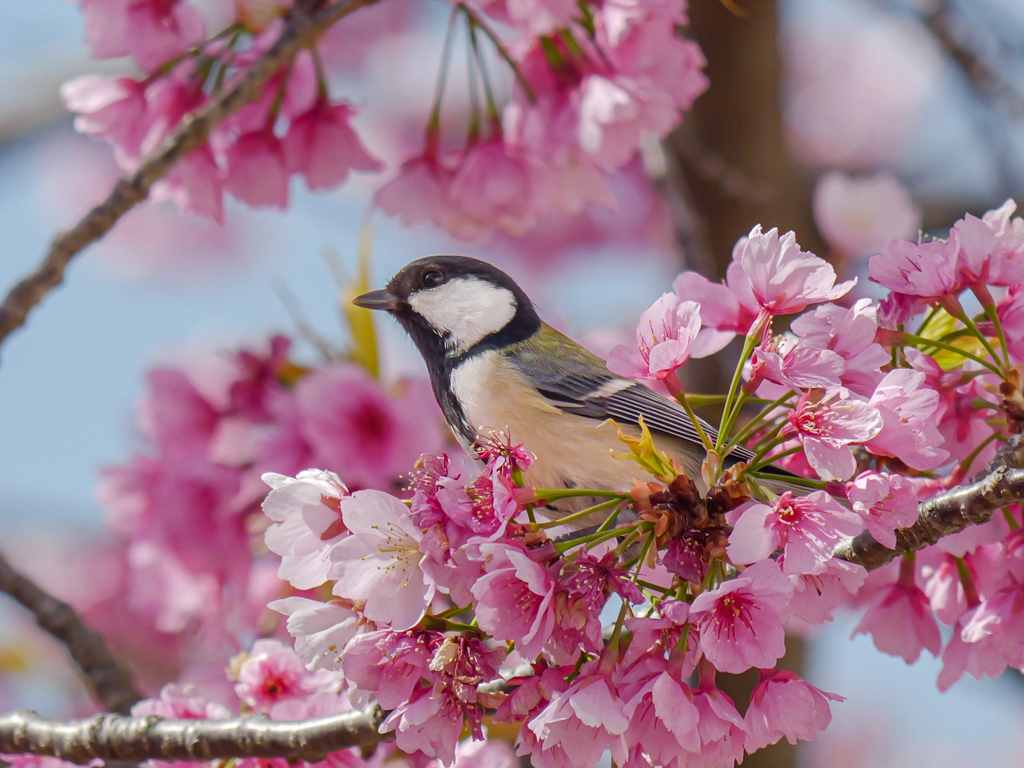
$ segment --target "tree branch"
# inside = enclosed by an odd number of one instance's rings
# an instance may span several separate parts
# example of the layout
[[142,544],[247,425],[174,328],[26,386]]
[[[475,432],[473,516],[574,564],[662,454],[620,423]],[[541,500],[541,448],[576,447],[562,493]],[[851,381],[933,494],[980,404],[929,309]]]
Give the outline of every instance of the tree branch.
[[871,571],[884,565],[900,555],[922,549],[969,526],[984,523],[990,520],[995,511],[1024,500],[1024,453],[1024,439],[1016,434],[999,452],[987,470],[976,477],[973,484],[955,488],[919,504],[919,519],[912,527],[896,530],[896,549],[890,549],[877,542],[867,531],[850,540],[841,543],[834,552],[835,557],[860,565]]
[[4,557],[0,554],[0,591],[9,595],[33,614],[39,626],[64,644],[72,658],[90,682],[98,700],[108,711],[128,714],[133,704],[142,698],[134,685],[131,674],[112,654],[101,635],[87,627],[71,607],[38,587],[35,583],[12,568]]
[[275,44],[249,68],[238,82],[201,109],[186,116],[179,127],[155,154],[142,163],[134,173],[118,181],[106,199],[90,211],[72,228],[57,235],[44,259],[35,270],[12,288],[0,306],[0,345],[14,331],[24,324],[30,311],[54,288],[62,282],[65,270],[72,259],[88,245],[104,236],[124,214],[147,197],[152,185],[168,174],[177,161],[204,143],[213,129],[231,114],[260,96],[266,84],[282,66],[304,48],[312,45],[323,31],[345,16],[378,0],[341,0],[333,4],[319,3],[311,13],[298,4],[293,8],[289,22]]
[[84,765],[95,759],[143,761],[148,759],[205,761],[233,758],[285,758],[313,763],[322,761],[329,753],[356,746],[372,746],[386,739],[376,731],[386,714],[375,705],[366,710],[295,722],[270,721],[259,714],[224,720],[167,720],[157,717],[130,717],[108,714],[82,720],[63,722],[49,720],[29,710],[0,716],[0,753],[45,755]]
[[[374,703],[364,710],[301,721],[283,722],[270,720],[259,714],[224,720],[166,720],[159,717],[129,717],[107,714],[81,720],[63,722],[46,719],[32,711],[23,711],[0,716],[0,753],[52,756],[83,765],[95,759],[141,761],[153,759],[206,761],[235,758],[283,758],[318,763],[330,753],[352,747],[371,747],[393,738],[393,734],[377,732],[387,713]],[[480,692],[494,694],[511,690],[506,678],[500,678],[478,686]],[[533,666],[524,663],[508,672],[508,679],[533,675]]]

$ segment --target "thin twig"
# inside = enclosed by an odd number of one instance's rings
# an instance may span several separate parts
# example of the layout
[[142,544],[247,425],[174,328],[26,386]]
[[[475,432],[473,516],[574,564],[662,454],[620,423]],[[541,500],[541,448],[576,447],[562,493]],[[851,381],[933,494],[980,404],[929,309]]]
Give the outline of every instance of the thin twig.
[[130,672],[118,662],[107,646],[102,636],[86,626],[70,606],[50,595],[17,571],[0,554],[0,591],[9,595],[33,614],[39,626],[64,644],[72,658],[90,682],[98,700],[108,711],[126,714],[141,697],[134,685]]
[[305,12],[300,5],[294,8],[288,24],[274,45],[252,65],[234,86],[224,91],[203,108],[186,116],[180,126],[155,154],[142,163],[133,174],[118,181],[106,199],[88,213],[70,229],[57,235],[41,264],[12,288],[0,306],[0,345],[14,331],[24,324],[29,313],[49,292],[63,281],[65,271],[71,260],[87,246],[104,236],[123,215],[146,198],[152,185],[167,175],[177,162],[206,141],[212,129],[241,107],[259,98],[267,82],[302,49],[314,44],[318,36],[341,18],[378,0],[341,0],[337,3],[320,5],[315,11]]

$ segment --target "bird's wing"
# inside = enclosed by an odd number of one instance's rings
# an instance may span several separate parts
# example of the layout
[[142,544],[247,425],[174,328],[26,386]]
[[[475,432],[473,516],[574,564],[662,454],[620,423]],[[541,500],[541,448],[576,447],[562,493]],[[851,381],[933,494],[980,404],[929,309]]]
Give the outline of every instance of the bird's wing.
[[[564,411],[599,420],[612,419],[621,423],[638,424],[641,414],[650,431],[700,445],[700,436],[686,412],[681,406],[641,384],[618,376],[608,371],[603,360],[546,325],[542,330],[531,339],[509,350],[509,355],[540,393],[556,407]],[[744,446],[736,446],[730,455],[733,460],[748,461],[755,455]],[[717,431],[701,419],[701,424],[712,441],[717,437]]]

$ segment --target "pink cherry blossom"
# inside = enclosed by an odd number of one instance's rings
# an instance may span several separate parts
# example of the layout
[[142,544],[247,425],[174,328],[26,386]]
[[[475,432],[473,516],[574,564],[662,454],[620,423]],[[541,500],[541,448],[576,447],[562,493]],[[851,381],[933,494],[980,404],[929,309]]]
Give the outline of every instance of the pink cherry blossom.
[[80,0],[79,4],[84,18],[87,41],[95,58],[107,58],[132,55],[143,69],[151,70],[189,48],[205,39],[204,23],[197,9],[189,3],[163,0]]
[[580,147],[591,156],[600,167],[610,170],[626,164],[639,147],[641,134],[647,132],[660,136],[667,134],[678,121],[678,109],[666,90],[647,87],[647,83],[628,77],[614,76],[610,78],[596,74],[584,79],[581,88],[579,139]]
[[471,4],[498,21],[508,23],[522,32],[532,36],[553,34],[558,28],[568,26],[579,9],[567,0],[475,0]]
[[[1005,640],[999,634],[984,634],[972,637],[972,643],[964,639],[964,626],[959,620],[954,627],[953,634],[942,653],[943,666],[937,678],[937,688],[944,693],[966,673],[979,680],[985,677],[996,679],[1004,673],[1011,662],[1007,657]],[[1016,664],[1020,658],[1020,649],[1011,646],[1010,659]],[[966,618],[971,621],[973,615]]]
[[351,170],[370,171],[380,171],[383,165],[365,149],[358,136],[350,125],[350,119],[356,112],[348,103],[332,104],[321,98],[311,109],[293,120],[283,142],[283,148],[289,172],[303,175],[310,190],[316,191],[330,189],[345,181]]
[[565,690],[568,686],[566,679],[569,669],[550,667],[543,663],[535,663],[533,667],[534,673],[527,676],[512,678],[508,682],[513,688],[504,702],[500,704],[494,716],[495,722],[521,723],[543,708],[556,692]]
[[634,604],[643,603],[645,599],[636,585],[629,577],[628,573],[617,566],[617,558],[611,551],[599,558],[584,549],[573,561],[562,568],[560,576],[567,590],[581,595],[590,610],[600,611],[608,594],[614,593]]
[[163,456],[172,459],[206,455],[218,424],[219,418],[218,408],[200,392],[183,370],[172,368],[154,368],[147,373],[147,382],[149,391],[140,404],[139,411],[141,426],[145,434],[153,440]]
[[482,724],[484,705],[493,700],[478,690],[479,685],[498,678],[498,671],[507,654],[506,647],[490,647],[478,637],[446,637],[437,649],[430,664],[430,670],[434,673],[433,688],[434,697],[445,700],[449,709],[448,716],[467,723],[474,738],[484,739]]
[[836,353],[827,349],[817,349],[792,336],[775,336],[755,348],[750,363],[750,386],[754,387],[764,380],[796,391],[807,389],[833,389],[840,386],[842,376],[846,369],[846,362]]
[[501,544],[486,544],[479,547],[485,559],[485,575],[478,579],[471,592],[477,601],[476,609],[479,625],[496,639],[513,639],[520,654],[529,659],[536,658],[553,632],[555,623],[554,582],[542,567],[531,559],[522,549]]
[[675,293],[683,300],[699,301],[702,327],[692,345],[691,355],[698,358],[705,357],[724,348],[737,334],[746,335],[753,325],[760,310],[758,302],[751,289],[749,280],[737,259],[740,248],[739,243],[733,254],[733,261],[728,265],[725,284],[713,283],[697,272],[684,272],[677,277],[673,285]]
[[303,698],[328,681],[338,679],[325,670],[311,675],[305,668],[295,651],[276,640],[263,639],[257,640],[238,668],[235,690],[241,700],[256,710],[268,712],[277,704],[286,700]]
[[941,638],[938,626],[929,608],[928,598],[916,585],[914,576],[915,568],[913,561],[904,559],[900,564],[899,577],[896,582],[880,590],[853,632],[854,636],[858,634],[871,634],[875,646],[882,652],[901,657],[909,664],[916,661],[922,649],[926,649],[937,657],[941,649]]
[[409,227],[424,223],[432,223],[446,228],[451,218],[451,208],[448,202],[448,189],[451,183],[454,163],[444,159],[439,159],[432,153],[428,152],[423,155],[406,161],[399,169],[397,175],[381,186],[374,197],[374,203],[389,215],[398,217],[405,227]]
[[797,499],[789,492],[784,493],[773,501],[771,506],[755,502],[749,502],[730,512],[726,517],[734,527],[729,537],[728,556],[736,564],[747,564],[766,559],[780,547],[784,550],[782,571],[787,575],[815,574],[824,572],[837,542],[844,536],[853,536],[860,532],[862,525],[858,515],[844,507],[823,491],[816,491]]
[[793,671],[774,670],[760,670],[761,680],[752,693],[749,707],[745,716],[746,741],[744,745],[747,752],[751,753],[785,737],[790,744],[796,744],[797,740],[813,740],[815,731],[825,730],[831,720],[831,712],[828,701],[844,701],[843,697],[820,690],[800,678]]
[[278,573],[279,577],[299,589],[312,589],[324,583],[332,566],[331,549],[347,532],[341,517],[341,497],[348,495],[348,490],[335,474],[320,470],[305,470],[293,478],[271,473],[264,474],[263,479],[272,489],[263,503],[263,511],[273,523],[265,532],[267,547],[282,558]]
[[934,241],[915,243],[902,240],[892,240],[884,246],[880,255],[873,256],[868,263],[872,280],[897,293],[934,300],[955,294],[958,289],[956,271],[959,243],[954,230],[948,242]]
[[295,639],[295,651],[311,670],[326,669],[334,671],[339,669],[344,648],[360,629],[361,618],[359,614],[337,601],[326,603],[297,596],[271,601],[267,607],[288,617],[287,622],[288,633]]
[[342,519],[350,534],[333,545],[330,555],[334,563],[328,576],[335,580],[334,593],[343,598],[365,601],[364,613],[370,620],[388,623],[396,630],[404,630],[415,626],[423,616],[436,591],[436,584],[422,569],[423,553],[418,545],[424,533],[413,523],[408,508],[392,495],[372,490],[363,490],[341,499]]
[[997,313],[1005,332],[1008,350],[1014,360],[1018,363],[1024,363],[1024,288],[1017,286],[1010,288],[1003,299],[997,303]]
[[468,240],[481,239],[496,230],[515,237],[521,236],[534,226],[548,204],[549,188],[543,168],[527,154],[507,145],[500,136],[475,144],[464,153],[452,177],[447,193],[449,212],[445,225],[455,237]]
[[421,686],[421,677],[431,681],[430,662],[442,638],[438,632],[419,630],[400,632],[382,630],[357,635],[346,646],[341,658],[342,669],[346,679],[354,685],[363,700],[373,695],[382,708],[391,710],[409,701],[415,690]]
[[895,548],[896,542],[894,529],[908,527],[916,522],[918,514],[917,496],[912,486],[902,476],[868,471],[861,474],[847,484],[847,496],[855,513],[861,516],[867,529],[878,542],[889,548]]
[[396,745],[404,752],[412,754],[418,753],[438,758],[443,765],[451,765],[455,759],[455,748],[464,726],[461,710],[457,702],[452,701],[450,695],[436,695],[429,689],[422,688],[415,691],[409,699],[401,703],[391,711],[381,724],[379,729],[383,733],[394,733]]
[[174,684],[168,684],[161,689],[159,697],[154,699],[145,699],[132,706],[131,712],[134,717],[156,716],[168,719],[204,719],[217,720],[231,718],[231,712],[223,705],[204,699],[194,690]]
[[688,684],[677,674],[664,670],[639,681],[643,685],[631,697],[625,706],[624,713],[629,720],[629,728],[625,735],[627,746],[630,751],[640,750],[653,765],[671,765],[678,757],[682,766],[683,753],[696,753],[700,751],[701,743],[697,730],[700,714],[693,700],[693,693]]
[[999,208],[988,211],[983,215],[982,219],[992,230],[995,236],[997,246],[1006,251],[1017,251],[1024,245],[1024,219],[1018,216],[1013,216],[1017,209],[1016,203],[1011,199],[1007,199]]
[[758,224],[738,245],[738,254],[734,251],[734,259],[741,265],[763,314],[770,316],[798,313],[809,305],[837,299],[845,295],[854,285],[856,280],[835,285],[836,274],[828,263],[814,255],[801,250],[792,231],[780,236],[775,227],[764,234]]
[[898,368],[887,373],[868,402],[878,411],[882,420],[882,428],[863,440],[867,449],[876,455],[891,456],[899,459],[914,469],[927,470],[942,465],[948,458],[950,453],[941,447],[943,440],[937,429],[934,416],[939,403],[938,393],[925,385],[925,373],[903,368]]
[[393,394],[386,390],[361,367],[351,363],[341,363],[324,367],[302,378],[296,387],[298,429],[312,451],[311,464],[333,468],[350,486],[391,489],[400,475],[409,471],[422,452],[439,452],[443,438],[441,417],[430,387],[425,381],[401,381]]
[[456,746],[454,768],[519,768],[520,764],[513,750],[509,744],[500,740],[493,739],[485,741],[466,740],[461,742]]
[[732,767],[744,757],[745,725],[731,698],[715,685],[713,668],[705,661],[701,665],[700,683],[694,692],[694,702],[700,715],[697,730],[701,743],[700,753],[688,757],[687,764],[701,768],[719,768],[723,766]]
[[882,417],[875,407],[852,398],[842,390],[836,390],[819,399],[808,393],[802,394],[796,409],[789,413],[789,423],[780,434],[796,436],[800,440],[808,461],[820,477],[826,480],[845,480],[853,474],[857,466],[849,444],[866,442],[878,435],[883,425]]
[[825,571],[818,574],[807,574],[796,577],[791,577],[794,585],[794,595],[787,609],[787,628],[797,631],[820,625],[833,619],[833,611],[841,605],[847,603],[863,584],[868,572],[861,566],[834,558],[827,561]]
[[530,755],[531,763],[539,768],[591,768],[597,763],[605,749],[611,748],[612,758],[619,765],[625,758],[625,741],[623,736],[629,726],[629,719],[625,713],[626,706],[611,681],[597,668],[598,662],[594,661],[584,665],[580,674],[567,689],[553,693],[550,702],[525,725],[519,739],[517,755]]
[[288,204],[289,173],[282,143],[269,128],[243,134],[226,149],[225,156],[227,168],[223,187],[238,199],[253,207],[273,207],[284,209]]
[[845,370],[839,375],[842,385],[853,392],[869,398],[883,375],[879,368],[891,361],[891,356],[882,346],[874,341],[878,325],[876,319],[877,309],[868,298],[858,299],[848,310],[833,304],[820,305],[813,312],[802,315],[793,321],[791,328],[808,346],[821,350],[833,351],[845,361]]
[[62,85],[60,91],[65,107],[76,114],[74,126],[77,132],[96,137],[101,137],[113,144],[121,157],[119,161],[123,164],[138,156],[149,123],[145,120],[146,106],[145,89],[139,82],[129,78],[110,78],[98,75],[84,75]]
[[[144,156],[156,151],[177,128],[184,116],[204,104],[208,100],[202,89],[195,87],[196,68],[194,61],[189,59],[177,66],[166,76],[157,79],[146,88],[145,93],[147,104],[146,117],[148,128],[139,150],[139,155]],[[140,158],[130,158],[133,162],[125,167],[132,170]]]
[[[957,277],[964,285],[972,287],[978,285],[987,292],[983,285],[1007,286],[1024,283],[1024,241],[1014,242],[1012,236],[1007,244],[1005,236],[1002,243],[997,243],[997,230],[1004,233],[1012,208],[1005,215],[993,210],[986,214],[987,220],[968,214],[954,225],[960,247],[957,259]],[[1017,228],[1024,229],[1024,223]],[[1004,244],[1012,246],[1007,249]],[[1015,207],[1012,201],[1007,202]]]
[[223,199],[224,187],[224,174],[215,159],[209,145],[204,145],[182,158],[159,185],[155,186],[151,196],[155,200],[168,198],[174,201],[183,212],[191,212],[211,218],[223,225],[224,219]]
[[631,378],[662,379],[674,375],[689,357],[690,347],[700,328],[700,305],[692,301],[682,301],[674,294],[666,293],[642,314],[636,332],[636,347],[619,346],[612,350],[608,363],[609,370]]
[[904,239],[916,236],[922,225],[922,210],[914,203],[909,191],[889,172],[881,172],[869,177],[854,178],[836,170],[820,177],[814,189],[813,208],[815,223],[830,247],[844,255],[855,256],[877,253],[883,245],[893,239]]
[[690,612],[691,621],[700,629],[700,647],[708,661],[722,672],[739,673],[751,667],[769,668],[785,653],[782,615],[793,592],[793,586],[773,560],[764,560],[751,566],[736,578],[722,583],[715,589],[699,594],[692,604]]

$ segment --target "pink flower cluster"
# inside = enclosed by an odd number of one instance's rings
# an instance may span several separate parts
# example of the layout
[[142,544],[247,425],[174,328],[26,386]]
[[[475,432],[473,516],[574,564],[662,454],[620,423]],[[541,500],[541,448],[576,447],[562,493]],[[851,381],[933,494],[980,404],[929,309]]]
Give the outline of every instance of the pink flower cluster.
[[377,194],[376,202],[385,212],[400,217],[406,226],[431,221],[463,239],[479,239],[497,231],[518,237],[534,227],[542,216],[554,210],[575,214],[590,202],[612,207],[606,174],[625,165],[638,150],[642,134],[665,136],[708,85],[702,71],[705,61],[698,45],[675,34],[677,26],[686,23],[686,0],[630,2],[578,3],[565,0],[470,2],[466,11],[471,29],[479,29],[486,23],[478,12],[509,25],[524,36],[527,41],[509,54],[520,84],[499,118],[494,104],[489,137],[472,136],[461,150],[444,148],[437,123],[429,125],[424,153],[407,161]]
[[[124,558],[123,599],[132,613],[123,619],[125,636],[136,634],[133,622],[185,640],[198,634],[207,643],[207,657],[252,638],[253,629],[267,624],[266,603],[294,591],[273,576],[281,557],[292,563],[276,529],[273,505],[266,508],[272,524],[267,534],[268,553],[253,540],[267,528],[259,507],[267,489],[259,477],[270,470],[292,474],[311,462],[339,467],[349,487],[398,488],[400,476],[425,447],[437,451],[442,445],[441,420],[426,382],[403,381],[393,388],[384,387],[353,362],[341,362],[308,372],[288,360],[289,340],[277,335],[266,350],[195,360],[186,368],[157,368],[149,373],[149,392],[140,409],[140,425],[148,446],[124,466],[105,469],[96,497],[107,512],[107,524],[121,542],[117,555]],[[314,500],[319,510],[321,497],[338,499],[346,487],[336,475],[322,474]],[[286,573],[300,590],[318,586],[309,565]],[[337,511],[315,519],[317,537],[341,525]]]
[[[534,490],[517,487],[514,478],[531,464],[531,456],[498,434],[481,447],[485,468],[465,479],[445,456],[423,456],[414,479],[411,506],[374,489],[349,494],[324,472],[310,470],[294,478],[266,475],[273,489],[263,506],[276,525],[267,534],[268,545],[283,553],[280,575],[303,589],[326,580],[336,599],[326,602],[294,597],[271,605],[289,616],[288,627],[309,669],[341,670],[353,702],[375,700],[389,713],[380,730],[394,733],[400,749],[450,764],[457,759],[459,735],[467,728],[479,740],[483,708],[497,708],[496,720],[522,724],[516,751],[543,768],[591,768],[607,748],[619,765],[674,766],[676,761],[724,767],[781,738],[808,739],[830,721],[829,699],[837,699],[791,674],[772,669],[784,652],[784,626],[796,610],[814,624],[827,620],[836,604],[864,579],[858,568],[835,565],[828,545],[840,534],[860,531],[862,517],[832,501],[783,498],[772,513],[774,544],[732,561],[753,563],[738,576],[706,590],[659,565],[644,577],[672,586],[653,590],[636,582],[643,561],[601,542],[566,549],[524,518]],[[740,672],[756,666],[763,679],[743,716],[715,683],[715,671]],[[636,608],[636,615],[621,622],[610,645],[602,635],[600,613],[610,599]],[[723,535],[730,526],[720,514],[704,526],[683,533],[693,538]],[[750,506],[738,510],[736,550],[741,526],[751,526],[750,542],[759,512]],[[649,498],[666,516],[684,513],[653,495]],[[797,588],[809,585],[818,599],[803,595],[799,609],[792,608]],[[814,522],[790,532],[785,524],[801,513]],[[708,566],[716,559],[710,547],[696,555]],[[692,603],[675,599],[676,585],[691,593]],[[500,672],[520,675],[499,688]],[[779,564],[769,556],[778,548],[786,550]],[[654,539],[649,523],[637,530]],[[689,681],[695,670],[701,672],[698,686]],[[637,609],[653,599],[655,611]]]
[[[290,3],[234,3],[232,23],[208,39],[200,10],[187,0],[80,0],[88,42],[96,58],[131,55],[147,74],[141,79],[87,75],[66,83],[61,91],[67,108],[76,113],[76,130],[112,143],[119,165],[132,172],[144,158],[158,150],[187,115],[196,113],[224,88],[230,88],[279,37]],[[351,171],[378,171],[383,165],[367,151],[349,122],[356,112],[349,102],[330,100],[315,49],[305,50],[273,76],[259,99],[235,113],[213,131],[208,141],[188,154],[153,191],[157,198],[172,198],[183,208],[222,221],[225,191],[252,207],[287,207],[290,176],[303,176],[310,190],[331,189],[344,181]]]

